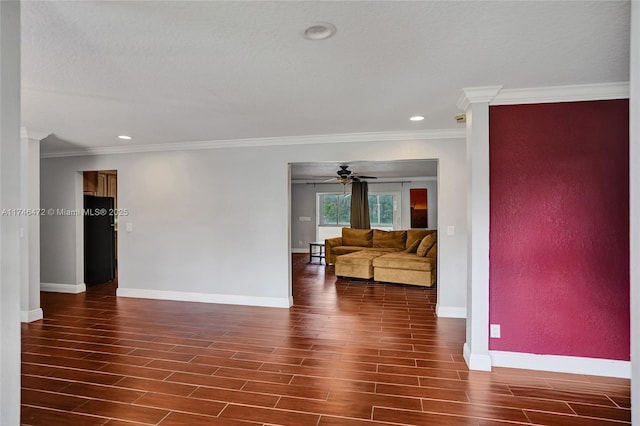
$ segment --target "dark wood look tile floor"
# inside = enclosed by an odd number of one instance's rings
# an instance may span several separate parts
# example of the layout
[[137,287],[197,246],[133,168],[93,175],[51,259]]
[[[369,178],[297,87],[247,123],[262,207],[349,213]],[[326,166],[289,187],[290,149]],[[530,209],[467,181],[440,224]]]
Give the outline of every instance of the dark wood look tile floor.
[[468,371],[461,355],[465,332],[465,320],[435,318],[436,289],[384,284],[361,281],[336,280],[332,267],[307,263],[307,255],[293,255],[294,308],[282,309],[116,298],[113,284],[96,285],[81,295],[42,293],[43,320],[22,326],[22,422],[26,425],[239,425],[336,425],[355,426],[378,425],[618,425],[630,423],[630,385],[628,380],[497,368],[492,373]]

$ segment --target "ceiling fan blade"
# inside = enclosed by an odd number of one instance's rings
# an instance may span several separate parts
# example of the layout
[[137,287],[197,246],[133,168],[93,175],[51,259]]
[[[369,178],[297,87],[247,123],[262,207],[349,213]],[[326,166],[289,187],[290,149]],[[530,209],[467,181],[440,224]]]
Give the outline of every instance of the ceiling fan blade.
[[371,176],[357,175],[354,177],[361,179],[377,179],[377,177]]

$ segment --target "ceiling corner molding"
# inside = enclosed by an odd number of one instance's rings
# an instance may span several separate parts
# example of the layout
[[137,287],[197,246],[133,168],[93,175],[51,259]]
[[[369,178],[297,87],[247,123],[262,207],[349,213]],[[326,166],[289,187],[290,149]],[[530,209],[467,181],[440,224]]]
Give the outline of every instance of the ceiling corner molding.
[[580,85],[557,86],[533,88],[513,89],[502,89],[490,103],[492,105],[508,105],[565,102],[623,99],[629,98],[630,90],[629,82],[617,82],[613,83],[590,84]]
[[459,109],[466,111],[472,103],[487,103],[491,102],[502,88],[502,86],[483,86],[481,87],[477,87],[463,88],[456,103]]
[[180,151],[206,149],[241,148],[298,145],[304,145],[338,143],[374,142],[381,141],[387,142],[400,141],[450,139],[463,139],[467,136],[465,128],[453,129],[442,129],[415,131],[376,132],[317,135],[256,138],[169,143],[105,147],[90,147],[76,151],[65,151],[42,153],[40,158],[51,158],[85,156],[154,152]]

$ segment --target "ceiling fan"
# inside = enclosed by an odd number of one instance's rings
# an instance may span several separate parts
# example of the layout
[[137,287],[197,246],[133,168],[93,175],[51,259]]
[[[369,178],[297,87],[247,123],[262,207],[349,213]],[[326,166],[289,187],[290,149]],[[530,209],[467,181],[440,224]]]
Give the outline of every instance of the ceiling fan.
[[344,185],[354,182],[358,182],[364,179],[377,179],[377,177],[371,176],[359,175],[355,173],[348,169],[350,167],[347,165],[339,165],[340,169],[336,172],[338,176],[327,181],[329,182],[334,180]]

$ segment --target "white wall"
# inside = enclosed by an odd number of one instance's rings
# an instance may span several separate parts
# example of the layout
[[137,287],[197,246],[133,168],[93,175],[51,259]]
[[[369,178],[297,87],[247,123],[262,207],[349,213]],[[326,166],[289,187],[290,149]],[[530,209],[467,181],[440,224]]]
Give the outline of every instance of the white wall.
[[[449,260],[441,264],[440,277],[450,283],[440,302],[457,307],[465,307],[466,270],[459,267],[465,263],[465,182],[459,178],[465,167],[465,140],[443,140],[326,144],[233,148],[42,159],[41,198],[43,208],[75,208],[74,176],[85,169],[118,169],[119,207],[129,209],[129,216],[119,218],[119,294],[124,295],[288,307],[290,282],[289,191],[293,200],[296,195],[288,180],[288,163],[319,161],[344,161],[354,158],[364,161],[383,161],[421,158],[440,159],[440,190],[449,194],[440,200],[439,215],[456,224],[460,232],[454,237],[440,240],[439,248],[443,257]],[[45,217],[41,223],[42,247],[42,281],[50,283],[73,283],[76,277],[77,230],[75,218]],[[126,222],[132,223],[133,233],[125,232]]]

